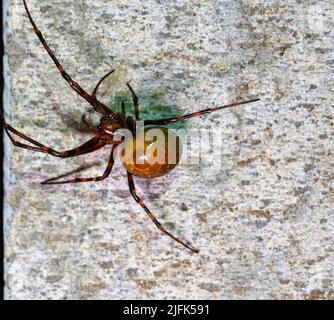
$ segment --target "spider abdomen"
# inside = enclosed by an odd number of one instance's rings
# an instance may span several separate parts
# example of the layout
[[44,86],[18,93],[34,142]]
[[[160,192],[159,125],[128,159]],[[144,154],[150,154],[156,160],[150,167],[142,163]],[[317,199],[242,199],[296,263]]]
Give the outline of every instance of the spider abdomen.
[[181,154],[181,141],[174,131],[161,127],[155,127],[153,128],[147,128],[135,137],[131,139],[125,144],[120,156],[124,167],[131,173],[139,177],[150,179],[164,175],[173,169],[179,162]]

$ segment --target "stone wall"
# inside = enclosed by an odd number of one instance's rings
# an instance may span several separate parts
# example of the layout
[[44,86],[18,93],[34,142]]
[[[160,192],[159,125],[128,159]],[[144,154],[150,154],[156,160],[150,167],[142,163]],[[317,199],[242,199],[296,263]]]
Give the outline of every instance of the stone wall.
[[[113,67],[117,70],[101,89],[100,98],[109,105],[123,98],[127,98],[127,109],[132,108],[125,84],[128,79],[139,94],[143,115],[157,118],[164,113],[187,113],[219,104],[259,97],[261,101],[189,120],[183,125],[188,137],[205,130],[211,134],[208,144],[193,144],[194,164],[183,163],[168,175],[152,180],[135,179],[136,187],[148,205],[170,231],[200,248],[200,254],[191,254],[158,231],[129,193],[124,169],[118,162],[109,178],[101,182],[50,186],[39,185],[40,181],[84,167],[89,167],[78,175],[89,176],[104,172],[110,148],[77,158],[63,159],[12,147],[5,136],[5,175],[6,299],[189,299],[333,299],[334,252],[333,171],[333,35],[334,1],[289,1],[127,0],[44,1],[28,0],[33,17],[69,74],[90,92],[99,79]],[[93,135],[81,131],[81,116],[90,110],[90,106],[73,92],[61,77],[32,30],[21,0],[4,2],[8,15],[5,22],[6,76],[5,106],[8,121],[16,128],[37,140],[58,150],[70,149],[89,139]],[[201,158],[197,152],[201,146]]]

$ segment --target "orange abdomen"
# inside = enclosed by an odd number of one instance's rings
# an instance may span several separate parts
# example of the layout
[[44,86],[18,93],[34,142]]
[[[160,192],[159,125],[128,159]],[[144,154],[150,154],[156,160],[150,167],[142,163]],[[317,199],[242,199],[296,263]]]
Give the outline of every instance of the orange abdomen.
[[152,128],[146,128],[134,138],[128,141],[125,145],[120,155],[123,165],[128,171],[136,176],[149,179],[161,176],[172,170],[179,162],[181,154],[181,142],[176,133],[171,130],[161,127],[156,127]]

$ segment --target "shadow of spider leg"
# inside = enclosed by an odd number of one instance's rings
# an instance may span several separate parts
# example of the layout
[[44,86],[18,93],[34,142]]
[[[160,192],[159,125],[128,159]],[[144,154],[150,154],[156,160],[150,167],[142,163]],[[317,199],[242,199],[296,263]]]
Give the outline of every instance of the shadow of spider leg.
[[64,175],[53,178],[48,179],[40,183],[43,184],[59,184],[74,183],[96,181],[100,181],[108,177],[110,174],[112,170],[114,163],[114,155],[113,157],[114,150],[116,146],[114,145],[111,149],[111,151],[107,167],[104,172],[101,176],[94,177],[80,178],[80,177],[67,180],[55,181],[64,176]]

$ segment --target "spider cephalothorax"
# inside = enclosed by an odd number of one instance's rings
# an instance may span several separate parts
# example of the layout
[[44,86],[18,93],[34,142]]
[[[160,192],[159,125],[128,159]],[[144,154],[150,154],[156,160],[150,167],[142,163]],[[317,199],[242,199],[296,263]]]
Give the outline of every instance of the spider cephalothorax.
[[125,122],[117,115],[116,114],[117,118],[112,119],[105,117],[101,118],[100,123],[97,128],[96,133],[103,139],[107,140],[109,144],[114,144],[116,145],[122,143],[122,138],[121,140],[122,134],[118,131],[123,128],[124,128],[124,124]]
[[[137,134],[135,128],[135,121],[139,120],[139,111],[138,98],[129,83],[126,84],[132,95],[135,116],[135,120],[131,117],[127,117],[125,112],[124,103],[122,103],[122,113],[116,113],[110,108],[98,100],[96,96],[99,86],[114,70],[110,71],[99,81],[91,95],[72,79],[62,66],[45,40],[41,32],[37,27],[30,13],[25,0],[22,0],[31,24],[38,38],[58,69],[62,76],[72,89],[90,104],[94,111],[102,115],[99,126],[94,127],[84,119],[83,120],[95,136],[77,148],[61,152],[55,150],[40,143],[15,129],[6,122],[2,113],[1,114],[3,127],[9,138],[15,146],[31,150],[50,154],[57,157],[66,158],[87,154],[106,146],[110,145],[110,152],[109,161],[104,173],[99,177],[79,178],[59,181],[59,177],[46,180],[41,184],[56,184],[73,183],[103,180],[109,176],[114,163],[114,149],[124,142],[124,152],[120,155],[127,173],[130,192],[135,200],[145,211],[158,228],[173,239],[193,252],[199,252],[195,248],[177,238],[167,231],[150,211],[136,191],[133,179],[133,175],[148,179],[161,176],[172,170],[179,162],[181,150],[179,137],[165,128],[159,127],[154,127],[161,132],[162,138],[159,143],[154,146],[158,150],[155,154],[151,142],[145,142],[146,129]],[[258,98],[226,105],[215,107],[176,117],[150,120],[144,120],[144,126],[159,126],[178,121],[183,121],[189,118],[199,116],[222,109],[260,100]],[[122,130],[126,130],[132,135],[128,141],[124,141]],[[30,145],[16,140],[14,136],[18,137],[30,143]],[[167,147],[172,139],[174,144],[172,148]],[[156,163],[152,160],[157,159]],[[143,140],[143,144],[139,143]]]

